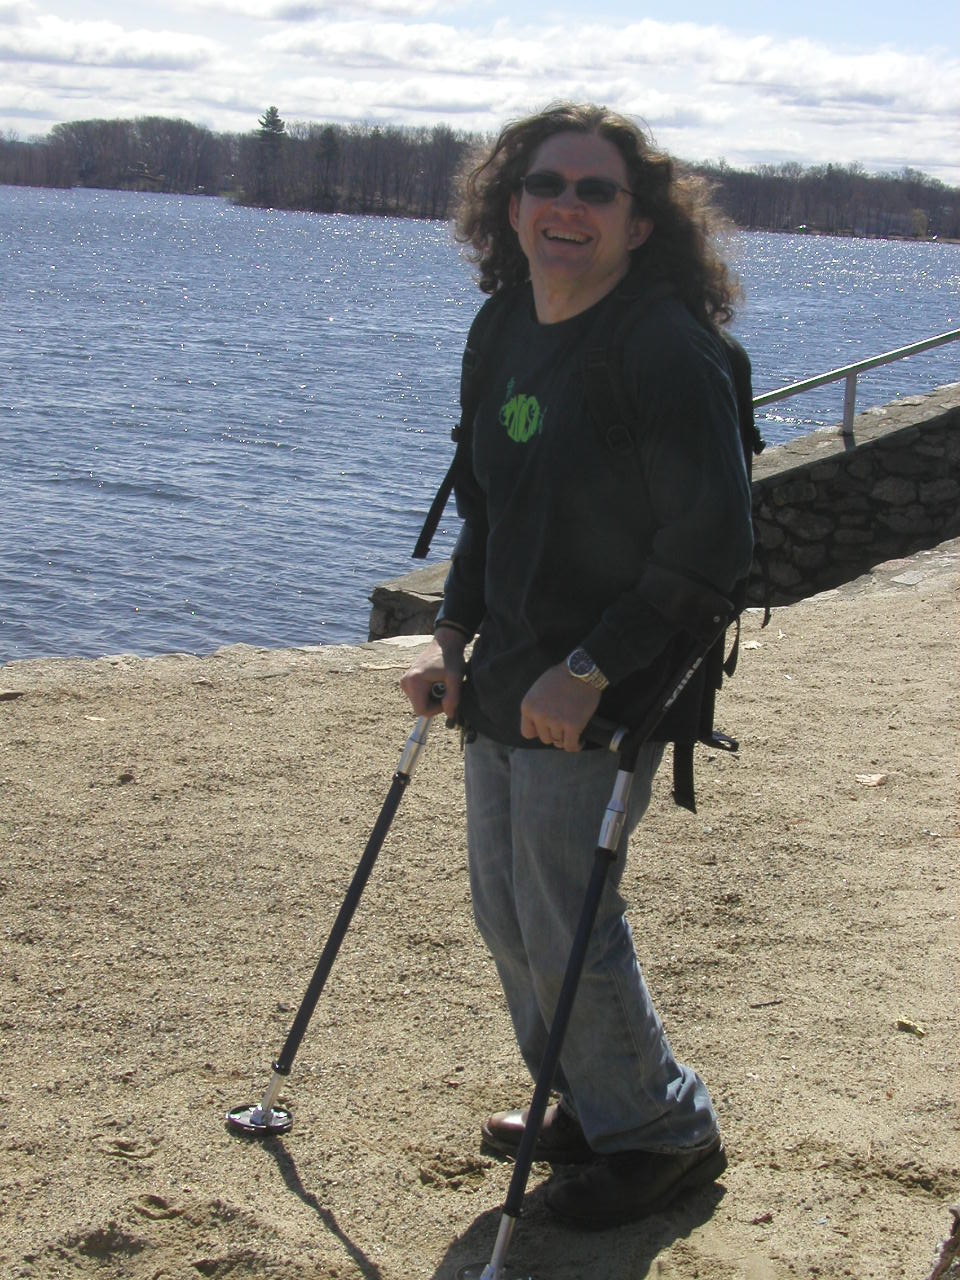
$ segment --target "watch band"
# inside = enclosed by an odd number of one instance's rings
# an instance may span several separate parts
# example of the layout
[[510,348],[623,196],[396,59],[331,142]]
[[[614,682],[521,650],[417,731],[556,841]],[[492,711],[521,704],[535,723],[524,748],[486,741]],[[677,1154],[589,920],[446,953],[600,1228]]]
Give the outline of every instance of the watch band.
[[568,671],[573,677],[599,691],[603,691],[609,686],[610,682],[584,648],[578,646],[568,656],[565,664]]

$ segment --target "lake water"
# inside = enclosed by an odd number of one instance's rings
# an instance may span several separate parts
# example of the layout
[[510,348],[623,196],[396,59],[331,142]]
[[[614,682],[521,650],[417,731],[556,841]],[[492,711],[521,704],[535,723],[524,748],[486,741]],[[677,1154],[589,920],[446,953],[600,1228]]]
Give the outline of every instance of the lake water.
[[[444,224],[240,209],[218,200],[149,194],[0,188],[0,662],[26,657],[209,651],[235,641],[272,647],[363,641],[373,586],[419,566],[408,558],[426,509],[450,457],[461,344],[480,298]],[[735,328],[753,356],[756,394],[958,326],[960,246],[742,233],[728,247],[748,296]],[[861,378],[858,409],[960,379],[960,348],[953,344]],[[770,407],[760,426],[771,444],[841,419],[843,390],[840,383]],[[432,557],[448,553],[457,529],[452,502]]]

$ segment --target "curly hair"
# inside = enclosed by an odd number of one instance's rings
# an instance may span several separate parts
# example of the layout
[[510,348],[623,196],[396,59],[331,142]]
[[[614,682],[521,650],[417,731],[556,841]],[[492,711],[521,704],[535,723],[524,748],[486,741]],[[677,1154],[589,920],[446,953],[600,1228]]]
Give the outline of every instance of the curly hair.
[[632,268],[647,278],[667,278],[686,305],[701,322],[715,326],[727,323],[733,315],[733,304],[740,296],[739,285],[720,255],[715,239],[725,222],[711,202],[708,185],[695,175],[679,171],[676,162],[660,149],[628,118],[598,105],[557,102],[537,114],[506,124],[489,152],[471,159],[461,180],[459,205],[455,217],[455,236],[466,247],[466,257],[478,267],[479,288],[490,295],[501,288],[521,283],[528,278],[528,264],[509,219],[510,197],[518,192],[536,150],[552,135],[567,132],[595,134],[611,142],[623,156],[634,201],[634,215],[651,219],[655,228],[645,243],[632,251]]

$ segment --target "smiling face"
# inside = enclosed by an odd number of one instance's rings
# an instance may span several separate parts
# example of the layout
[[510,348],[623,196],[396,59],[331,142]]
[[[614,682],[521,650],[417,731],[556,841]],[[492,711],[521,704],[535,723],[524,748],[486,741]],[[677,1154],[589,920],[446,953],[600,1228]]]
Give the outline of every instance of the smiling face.
[[539,146],[526,169],[528,173],[548,171],[567,179],[568,186],[556,197],[534,197],[522,190],[511,197],[509,215],[529,267],[538,319],[543,323],[553,323],[580,313],[608,294],[629,270],[631,251],[645,241],[654,227],[651,221],[634,215],[632,198],[622,190],[610,204],[589,204],[578,198],[572,185],[582,177],[606,178],[620,187],[628,187],[626,165],[615,144],[595,134],[567,132],[552,135]]

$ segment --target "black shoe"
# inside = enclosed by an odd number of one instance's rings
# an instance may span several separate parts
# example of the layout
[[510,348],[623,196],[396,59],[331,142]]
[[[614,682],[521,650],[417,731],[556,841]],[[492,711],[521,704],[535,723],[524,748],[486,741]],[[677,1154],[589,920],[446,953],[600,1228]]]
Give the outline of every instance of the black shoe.
[[[569,1115],[557,1104],[547,1107],[533,1157],[536,1160],[559,1164],[585,1163],[594,1159],[596,1155],[589,1146],[578,1121]],[[497,1151],[515,1158],[518,1152],[528,1113],[525,1109],[498,1113],[488,1118],[481,1127],[484,1144]]]
[[718,1138],[711,1146],[683,1153],[671,1154],[637,1151],[627,1151],[596,1157],[590,1166],[577,1174],[548,1183],[545,1197],[547,1206],[556,1216],[574,1225],[590,1229],[601,1229],[630,1223],[664,1208],[680,1194],[706,1186],[721,1176],[728,1164],[722,1141]]

